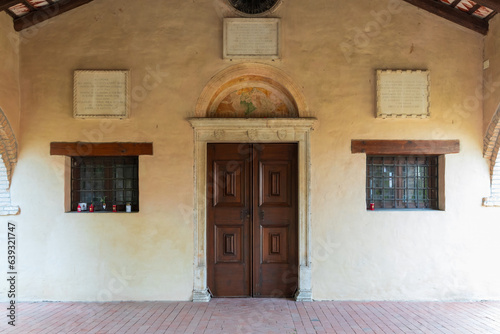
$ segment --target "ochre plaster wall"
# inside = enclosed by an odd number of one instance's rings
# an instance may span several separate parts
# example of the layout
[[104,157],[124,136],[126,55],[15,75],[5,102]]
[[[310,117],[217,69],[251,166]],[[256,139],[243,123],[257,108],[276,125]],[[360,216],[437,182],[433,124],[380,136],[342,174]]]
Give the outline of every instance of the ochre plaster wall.
[[491,121],[500,106],[500,17],[497,15],[490,20],[489,34],[485,38],[484,56],[485,60],[489,60],[489,68],[485,69],[484,74],[485,81],[484,92],[484,113],[483,128],[486,133]]
[[[489,194],[489,168],[482,156],[482,103],[475,104],[471,110],[461,107],[482,83],[483,37],[401,1],[367,0],[352,2],[318,1],[313,7],[309,1],[291,0],[282,5],[274,15],[283,18],[284,44],[282,61],[260,61],[281,69],[301,86],[310,110],[320,123],[312,135],[312,197],[313,293],[315,299],[369,299],[420,300],[500,299],[500,266],[496,254],[500,253],[498,209],[480,207],[482,198]],[[193,132],[186,118],[193,116],[197,100],[207,82],[218,72],[241,61],[222,60],[222,24],[218,2],[160,0],[144,2],[128,0],[98,0],[50,20],[21,44],[22,138],[19,161],[12,185],[13,200],[23,208],[18,218],[19,258],[19,299],[28,300],[189,300],[193,294]],[[461,153],[446,157],[446,211],[425,212],[367,212],[365,208],[365,155],[350,153],[350,139],[460,139]],[[49,156],[49,143],[55,141],[145,141],[154,143],[154,155],[140,157],[140,213],[90,214],[64,213],[64,157]],[[75,69],[131,69],[132,107],[130,119],[118,121],[78,120],[72,117],[72,76]],[[375,120],[375,69],[429,69],[431,73],[431,118],[427,120]]]
[[19,35],[13,28],[12,18],[3,12],[0,15],[0,60],[0,108],[5,114],[13,130],[17,138],[19,135],[20,113],[19,75]]

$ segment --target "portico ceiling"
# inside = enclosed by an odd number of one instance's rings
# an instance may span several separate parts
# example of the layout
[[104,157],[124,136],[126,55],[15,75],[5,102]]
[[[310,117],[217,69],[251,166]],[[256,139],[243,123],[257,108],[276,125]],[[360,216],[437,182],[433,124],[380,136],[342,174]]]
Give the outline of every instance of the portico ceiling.
[[[500,11],[500,0],[480,0],[476,1],[468,0],[403,0],[420,8],[472,30],[483,34],[487,34],[489,25],[488,22],[496,13]],[[4,11],[13,17],[15,30],[20,31],[39,23],[85,4],[94,0],[0,0],[0,11]],[[246,0],[254,2],[256,0]]]
[[500,11],[500,0],[481,0],[477,1],[467,0],[403,0],[434,14],[460,25],[485,35],[487,34],[489,25],[488,22],[496,13]]
[[68,11],[90,2],[94,0],[0,0],[0,11],[4,11],[12,17],[14,21],[14,27],[17,32],[27,28]]

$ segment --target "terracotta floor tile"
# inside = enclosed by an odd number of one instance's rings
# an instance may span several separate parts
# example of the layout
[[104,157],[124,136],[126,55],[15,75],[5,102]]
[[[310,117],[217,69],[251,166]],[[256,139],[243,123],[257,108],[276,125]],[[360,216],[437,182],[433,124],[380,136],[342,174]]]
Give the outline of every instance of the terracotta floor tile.
[[[477,333],[500,334],[500,302],[326,302],[296,303],[290,300],[278,299],[265,299],[214,299],[208,303],[172,302],[72,303],[19,303],[17,310],[16,328],[9,326],[5,319],[0,325],[0,333],[65,333],[136,333],[235,333],[295,334],[304,333],[357,333],[364,334],[421,333],[444,334]],[[0,302],[0,308],[5,310],[8,304]]]

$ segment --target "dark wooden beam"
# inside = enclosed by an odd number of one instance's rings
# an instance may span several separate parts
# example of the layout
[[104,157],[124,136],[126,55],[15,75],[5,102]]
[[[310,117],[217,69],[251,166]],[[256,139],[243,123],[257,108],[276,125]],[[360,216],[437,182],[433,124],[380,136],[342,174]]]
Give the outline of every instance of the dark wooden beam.
[[10,10],[6,10],[4,11],[14,19],[18,18],[18,17],[15,13]]
[[485,17],[484,20],[489,21],[492,17],[496,15],[498,13],[495,11],[493,11]]
[[351,140],[351,153],[365,153],[371,155],[438,155],[456,153],[460,153],[460,145],[459,140]]
[[406,2],[423,9],[431,13],[463,26],[467,28],[482,34],[486,35],[489,27],[488,22],[474,16],[468,14],[458,9],[452,7],[443,3],[430,0],[403,0]]
[[3,11],[21,2],[21,0],[0,0],[0,11]]
[[479,0],[474,2],[494,10],[497,12],[500,12],[500,0]]
[[71,1],[67,0],[62,0],[60,1],[33,12],[31,12],[15,20],[14,21],[14,27],[16,31],[21,31],[32,26],[56,16],[73,9],[93,1],[94,0],[75,0]]
[[50,145],[50,155],[79,156],[128,156],[149,155],[153,155],[153,143],[100,143],[78,142],[52,142]]
[[481,6],[480,4],[477,4],[473,6],[469,9],[468,14],[470,14],[470,15],[477,11]]
[[22,4],[27,7],[30,11],[37,10],[36,7],[35,7],[30,3],[28,2],[30,1],[24,0],[20,2],[22,3]]

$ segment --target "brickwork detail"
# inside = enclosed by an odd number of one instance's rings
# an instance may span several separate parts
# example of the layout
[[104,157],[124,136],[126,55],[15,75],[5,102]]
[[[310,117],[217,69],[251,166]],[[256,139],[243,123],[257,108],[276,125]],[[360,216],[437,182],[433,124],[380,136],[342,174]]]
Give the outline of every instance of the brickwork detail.
[[18,214],[20,210],[18,206],[14,206],[11,204],[10,185],[12,174],[17,161],[17,142],[9,122],[2,110],[0,108],[0,154],[1,158],[0,165],[0,216],[5,215],[14,215]]
[[500,107],[493,117],[485,136],[483,145],[484,157],[490,161],[491,189],[491,195],[483,200],[483,206],[500,206],[500,158],[499,154],[500,144]]
[[498,140],[500,132],[500,107],[493,117],[491,121],[485,136],[483,143],[483,151],[484,157],[489,159],[494,162],[500,146],[500,142]]

